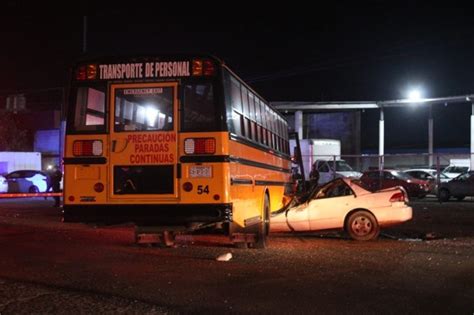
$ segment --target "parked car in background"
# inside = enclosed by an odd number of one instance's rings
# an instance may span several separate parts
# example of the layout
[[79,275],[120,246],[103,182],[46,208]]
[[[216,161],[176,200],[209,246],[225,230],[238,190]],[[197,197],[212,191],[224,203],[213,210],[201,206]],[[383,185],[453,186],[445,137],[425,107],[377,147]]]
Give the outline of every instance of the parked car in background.
[[364,241],[374,239],[379,235],[380,227],[404,222],[412,219],[412,208],[407,205],[408,198],[406,193],[401,187],[395,187],[375,192],[370,192],[348,178],[338,178],[313,191],[305,202],[272,215],[270,226],[270,232],[294,232],[313,231],[333,229],[344,229],[352,239]]
[[469,171],[469,172],[462,174],[448,182],[442,183],[441,184],[438,191],[438,197],[439,201],[444,202],[448,201],[452,196],[458,200],[463,200],[467,196],[474,196],[474,171]]
[[[428,181],[430,184],[430,193],[435,194],[437,194],[438,185],[437,182],[437,171],[433,169],[408,169],[410,170],[405,170],[404,172],[413,177],[417,179],[424,180]],[[452,179],[440,172],[439,177],[440,183],[447,182]]]
[[396,186],[402,186],[407,192],[409,197],[413,197],[424,198],[429,193],[431,188],[429,181],[417,179],[401,171],[385,169],[381,172],[378,170],[370,170],[364,172],[360,179],[362,185],[370,191],[374,191]]
[[5,177],[0,175],[0,193],[4,193],[8,192],[8,183]]
[[450,178],[455,178],[461,174],[470,171],[470,159],[451,159],[449,165],[441,172]]
[[5,177],[8,183],[8,192],[13,193],[31,193],[46,192],[48,185],[49,178],[47,174],[43,172],[35,170],[20,170],[9,173]]
[[361,177],[362,173],[353,170],[351,166],[344,160],[317,160],[313,163],[313,167],[315,167],[319,172],[320,177],[319,180],[319,184],[323,184],[337,178],[345,177],[350,178],[354,178],[356,179]]

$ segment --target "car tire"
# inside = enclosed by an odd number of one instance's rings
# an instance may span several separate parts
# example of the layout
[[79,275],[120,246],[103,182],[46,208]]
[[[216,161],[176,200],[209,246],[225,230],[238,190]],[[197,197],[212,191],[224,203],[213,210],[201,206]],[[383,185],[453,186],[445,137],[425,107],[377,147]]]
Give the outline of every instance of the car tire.
[[270,203],[268,194],[265,194],[264,199],[264,203],[262,211],[262,220],[259,224],[258,231],[256,236],[256,240],[254,244],[254,248],[261,249],[263,249],[267,247],[267,237],[269,233],[270,229]]
[[440,202],[446,202],[450,199],[450,195],[449,190],[445,189],[441,189],[438,194],[438,198]]
[[362,241],[367,241],[375,239],[378,237],[380,230],[379,224],[374,216],[370,212],[363,210],[353,212],[347,219],[346,224],[346,230],[350,237],[355,240]]
[[456,196],[456,198],[459,202],[460,201],[464,200],[465,196]]
[[28,192],[31,193],[39,193],[39,188],[37,186],[33,185],[34,186],[30,186]]

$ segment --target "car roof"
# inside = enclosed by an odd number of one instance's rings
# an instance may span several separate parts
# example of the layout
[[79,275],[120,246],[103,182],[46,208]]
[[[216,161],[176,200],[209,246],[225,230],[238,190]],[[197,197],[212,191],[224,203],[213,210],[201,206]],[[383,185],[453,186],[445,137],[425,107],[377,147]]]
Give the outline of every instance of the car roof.
[[14,171],[13,171],[7,174],[7,175],[15,173],[26,172],[31,172],[38,173],[44,175],[46,175],[46,173],[42,171],[38,170],[16,170]]
[[381,169],[377,169],[373,170],[368,170],[364,171],[364,173],[375,172],[385,171],[390,172],[395,171],[399,172],[401,170],[395,169],[387,169],[379,170]]
[[428,173],[433,172],[437,172],[437,170],[433,169],[407,169],[409,170],[404,170],[404,172],[419,171],[427,172]]

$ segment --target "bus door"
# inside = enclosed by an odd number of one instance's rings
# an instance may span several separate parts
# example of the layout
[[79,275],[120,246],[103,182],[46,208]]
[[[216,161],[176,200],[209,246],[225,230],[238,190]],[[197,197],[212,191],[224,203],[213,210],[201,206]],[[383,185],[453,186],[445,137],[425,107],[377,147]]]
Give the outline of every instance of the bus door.
[[177,116],[177,83],[166,83],[116,84],[110,85],[110,115],[109,158],[109,198],[114,201],[121,202],[132,202],[138,199],[142,200],[157,201],[174,200],[178,198],[177,153],[178,155],[177,140],[178,121]]

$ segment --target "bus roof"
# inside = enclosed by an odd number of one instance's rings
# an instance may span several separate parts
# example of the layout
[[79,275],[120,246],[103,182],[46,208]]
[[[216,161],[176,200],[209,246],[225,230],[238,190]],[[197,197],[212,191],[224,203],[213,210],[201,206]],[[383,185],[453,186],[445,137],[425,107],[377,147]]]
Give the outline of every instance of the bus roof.
[[219,64],[223,65],[224,64],[223,60],[213,55],[209,54],[198,53],[194,54],[184,53],[180,53],[172,54],[168,53],[164,54],[138,53],[133,54],[127,53],[119,53],[114,55],[106,54],[90,54],[79,57],[76,61],[76,66],[80,64],[91,62],[125,62],[136,61],[159,60],[165,60],[184,59],[189,60],[195,58],[203,58],[210,59],[214,61]]

